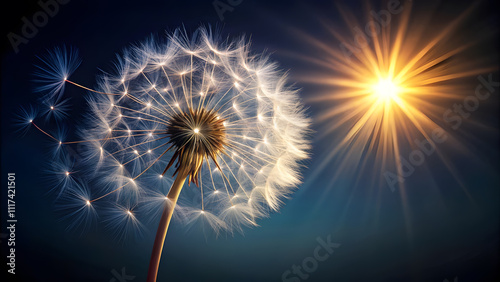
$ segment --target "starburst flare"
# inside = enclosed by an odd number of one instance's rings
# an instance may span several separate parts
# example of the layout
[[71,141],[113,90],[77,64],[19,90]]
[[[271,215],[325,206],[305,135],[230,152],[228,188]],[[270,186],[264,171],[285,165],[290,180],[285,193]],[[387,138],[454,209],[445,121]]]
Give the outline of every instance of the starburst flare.
[[366,18],[360,20],[339,5],[340,12],[351,32],[345,33],[324,21],[326,29],[330,32],[334,40],[330,44],[306,34],[299,34],[300,38],[324,54],[326,58],[319,60],[314,57],[302,57],[307,61],[325,70],[318,74],[310,72],[301,76],[302,81],[323,87],[324,92],[309,99],[314,104],[329,105],[319,113],[317,119],[322,126],[318,138],[330,137],[333,142],[315,174],[330,167],[332,162],[338,167],[333,176],[333,181],[348,171],[367,177],[362,171],[373,164],[376,171],[371,182],[378,186],[396,181],[401,191],[405,187],[403,182],[388,171],[396,171],[397,175],[403,175],[401,164],[402,149],[411,151],[416,139],[430,140],[433,130],[446,131],[443,115],[450,106],[464,96],[464,81],[497,68],[486,66],[479,60],[469,60],[466,54],[476,42],[468,40],[457,32],[474,8],[475,3],[440,29],[428,30],[428,25],[415,24],[419,19],[427,17],[412,10],[411,1],[406,1],[399,14],[391,14],[385,10],[380,11],[389,15],[383,25],[371,19],[377,9],[366,4]]

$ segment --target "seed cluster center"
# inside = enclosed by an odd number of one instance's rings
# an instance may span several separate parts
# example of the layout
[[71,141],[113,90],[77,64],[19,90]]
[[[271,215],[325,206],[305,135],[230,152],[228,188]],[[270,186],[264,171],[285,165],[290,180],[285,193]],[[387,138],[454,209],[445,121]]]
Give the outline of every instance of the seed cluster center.
[[175,114],[168,122],[166,132],[170,145],[169,150],[174,148],[175,152],[163,173],[164,174],[176,161],[176,169],[174,175],[181,171],[189,177],[189,183],[193,182],[199,186],[199,173],[204,160],[209,164],[208,159],[210,158],[220,170],[217,158],[219,154],[225,154],[224,148],[228,145],[226,137],[226,130],[223,119],[213,110],[208,110],[204,108],[196,109],[188,109]]

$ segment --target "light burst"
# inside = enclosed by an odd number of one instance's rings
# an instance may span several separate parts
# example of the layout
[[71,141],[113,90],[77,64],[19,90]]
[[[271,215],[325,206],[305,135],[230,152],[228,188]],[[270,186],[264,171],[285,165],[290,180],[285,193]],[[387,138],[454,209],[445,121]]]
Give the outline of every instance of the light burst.
[[[265,55],[251,55],[248,42],[243,38],[237,41],[224,41],[204,28],[199,28],[191,39],[185,32],[177,30],[166,40],[152,39],[128,49],[117,60],[115,73],[101,76],[96,89],[88,88],[69,79],[69,72],[79,61],[58,49],[61,55],[53,63],[45,61],[49,70],[41,69],[41,75],[49,84],[44,90],[49,92],[49,98],[58,100],[64,85],[69,84],[85,89],[91,94],[87,99],[90,111],[81,130],[82,141],[66,142],[55,137],[32,122],[35,127],[64,147],[74,144],[84,145],[84,171],[66,177],[83,177],[92,180],[92,192],[80,193],[81,206],[75,212],[84,212],[105,201],[111,202],[104,209],[106,225],[124,233],[126,225],[141,230],[140,213],[161,215],[148,273],[148,281],[155,281],[164,240],[174,212],[189,223],[201,221],[214,230],[241,231],[241,226],[257,226],[256,220],[278,209],[285,197],[289,196],[300,180],[299,161],[306,158],[309,145],[307,138],[309,122],[304,113],[295,90],[287,86],[286,78]],[[46,77],[57,69],[57,75]],[[190,185],[183,188],[186,178]],[[172,173],[174,179],[165,176]]]
[[324,25],[335,39],[331,44],[300,32],[299,37],[326,56],[320,60],[316,57],[301,57],[305,60],[326,70],[319,74],[306,74],[301,76],[302,81],[324,87],[324,93],[310,98],[310,102],[328,105],[318,116],[318,122],[324,125],[317,137],[331,137],[333,145],[324,157],[319,169],[315,170],[316,174],[331,166],[332,161],[336,163],[337,170],[332,178],[332,182],[347,171],[357,171],[358,177],[366,167],[373,168],[371,181],[378,186],[385,186],[385,182],[394,181],[387,176],[396,178],[399,188],[404,188],[403,182],[395,176],[387,173],[389,169],[395,168],[396,175],[402,175],[401,158],[409,148],[414,148],[417,137],[430,141],[433,130],[447,130],[443,125],[443,114],[453,103],[463,97],[464,87],[463,79],[469,78],[494,70],[494,67],[484,67],[478,59],[471,60],[464,57],[457,59],[478,42],[465,40],[464,36],[459,36],[457,32],[474,7],[470,7],[444,27],[430,31],[426,28],[431,25],[423,25],[418,22],[428,17],[412,13],[411,1],[405,1],[398,13],[392,14],[385,10],[381,10],[379,15],[385,13],[385,18],[374,19],[376,9],[366,4],[365,20],[360,20],[340,7],[340,13],[352,33],[344,34],[325,20]]

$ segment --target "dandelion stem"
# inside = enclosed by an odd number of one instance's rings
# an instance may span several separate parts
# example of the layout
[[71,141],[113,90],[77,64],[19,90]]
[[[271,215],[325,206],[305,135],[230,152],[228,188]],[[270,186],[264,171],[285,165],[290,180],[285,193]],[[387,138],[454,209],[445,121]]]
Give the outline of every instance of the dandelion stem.
[[156,235],[150,260],[147,278],[147,282],[156,282],[157,275],[164,242],[172,215],[178,198],[188,174],[188,170],[181,168],[178,173],[177,177],[171,187],[169,192],[167,196],[168,200],[165,201],[164,209],[161,217],[158,229]]

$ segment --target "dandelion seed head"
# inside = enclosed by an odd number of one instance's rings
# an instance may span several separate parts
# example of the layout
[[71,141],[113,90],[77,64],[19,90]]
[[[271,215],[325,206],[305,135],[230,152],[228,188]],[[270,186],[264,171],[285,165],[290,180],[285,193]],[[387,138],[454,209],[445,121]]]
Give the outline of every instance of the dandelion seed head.
[[[136,216],[131,212],[144,203],[143,195],[154,194],[155,202],[169,200],[165,195],[175,177],[182,173],[188,179],[181,192],[175,212],[188,218],[187,222],[203,220],[216,230],[240,231],[242,226],[256,226],[256,220],[279,208],[300,182],[300,161],[308,157],[309,142],[307,137],[309,122],[300,103],[296,90],[290,87],[286,77],[266,55],[252,54],[245,39],[228,42],[206,29],[200,28],[193,38],[178,30],[165,41],[153,39],[128,49],[117,58],[116,71],[104,74],[98,81],[97,91],[116,95],[99,95],[89,100],[90,110],[82,132],[87,140],[102,140],[100,148],[95,142],[85,162],[92,171],[98,185],[105,187],[102,195],[112,194],[98,201],[110,199],[119,206],[109,213],[116,222],[138,225]],[[154,214],[163,205],[148,205]],[[259,154],[253,150],[260,145]],[[124,213],[130,219],[123,219]]]

